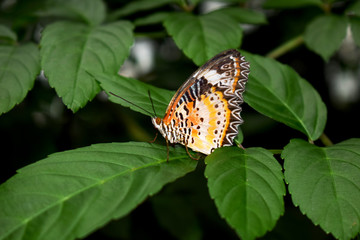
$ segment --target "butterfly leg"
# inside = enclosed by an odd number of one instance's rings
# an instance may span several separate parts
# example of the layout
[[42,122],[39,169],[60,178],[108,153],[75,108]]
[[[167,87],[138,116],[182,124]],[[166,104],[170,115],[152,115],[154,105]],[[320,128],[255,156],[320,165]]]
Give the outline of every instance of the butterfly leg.
[[192,156],[189,151],[187,145],[185,144],[186,151],[190,158],[194,160],[199,160],[201,156],[198,156],[198,158]]
[[151,141],[148,142],[150,143],[154,143],[157,138],[158,134],[158,132],[156,132],[155,138]]

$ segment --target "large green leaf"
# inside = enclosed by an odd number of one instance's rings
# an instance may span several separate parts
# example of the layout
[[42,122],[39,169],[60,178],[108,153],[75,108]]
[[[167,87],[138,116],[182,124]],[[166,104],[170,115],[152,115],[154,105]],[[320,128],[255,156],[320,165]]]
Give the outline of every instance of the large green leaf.
[[[113,102],[120,104],[126,107],[129,107],[133,110],[149,116],[153,116],[154,114],[151,102],[152,101],[159,117],[163,117],[166,109],[174,93],[175,92],[159,88],[158,88],[135,79],[129,78],[124,77],[119,75],[113,75],[101,73],[89,72],[96,80],[100,82],[101,87],[109,94],[109,99]],[[131,103],[125,101],[117,97],[110,94],[111,92],[131,102]],[[149,92],[150,90],[151,100],[149,97]]]
[[274,60],[255,55],[244,53],[246,60],[250,62],[251,69],[244,97],[245,101],[252,107],[259,112],[302,132],[307,135],[310,139],[315,140],[320,137],[324,129],[326,123],[327,113],[326,107],[317,91],[306,81],[299,76],[293,69]]
[[348,24],[347,19],[343,16],[329,15],[326,15],[318,17],[309,24],[306,29],[304,39],[307,46],[312,50],[317,53],[326,61],[329,59],[340,46],[342,42],[345,37]]
[[190,58],[198,65],[201,65],[209,59],[223,50],[240,47],[242,38],[242,31],[238,23],[230,17],[222,14],[214,14],[210,13],[205,15],[197,16],[187,13],[173,13],[165,20],[164,25],[169,34],[172,36],[177,46]]
[[105,18],[106,11],[104,2],[100,0],[90,0],[92,1],[84,0],[65,0],[67,1],[59,0],[48,0],[44,6],[42,10],[38,11],[36,14],[43,17],[62,17],[77,20],[83,21],[91,25],[97,25],[101,23]]
[[16,175],[0,186],[0,239],[58,239],[73,239],[83,237],[113,219],[122,217],[127,214],[148,197],[155,194],[166,184],[178,178],[195,169],[197,162],[190,159],[184,148],[170,148],[169,157],[167,162],[167,147],[154,144],[129,142],[130,143],[120,143],[98,144],[78,149],[54,154],[43,160],[19,170]]
[[40,55],[37,46],[33,44],[24,44],[26,45],[10,46],[0,46],[0,114],[1,114],[10,110],[24,99],[28,92],[33,86],[36,77],[40,72]]
[[360,139],[351,139],[329,147],[321,148],[299,139],[293,139],[285,148],[282,154],[282,158],[284,158],[285,178],[289,186],[289,191],[292,197],[294,204],[316,224],[318,224],[327,232],[331,232],[337,239],[350,239],[355,237],[360,231]]
[[63,100],[67,107],[75,112],[82,107],[97,94],[100,90],[98,83],[85,71],[88,70],[99,72],[117,73],[121,65],[127,57],[133,41],[132,27],[131,23],[124,21],[120,21],[101,26],[90,26],[73,22],[58,22],[50,25],[45,28],[41,41],[41,46],[42,66],[51,86],[54,87],[57,93]]
[[263,235],[274,227],[278,219],[284,212],[284,204],[283,197],[285,194],[285,188],[281,166],[268,150],[260,148],[250,148],[245,150],[233,147],[225,147],[216,150],[205,159],[207,166],[206,165],[205,175],[208,179],[208,184],[210,195],[214,199],[220,215],[233,227],[242,239],[253,239]]

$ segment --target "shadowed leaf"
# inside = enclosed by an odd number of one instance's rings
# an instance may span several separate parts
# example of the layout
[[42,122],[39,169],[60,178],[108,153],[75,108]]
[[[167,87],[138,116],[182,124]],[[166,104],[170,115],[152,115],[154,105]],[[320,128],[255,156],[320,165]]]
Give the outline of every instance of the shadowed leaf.
[[265,8],[296,8],[314,5],[320,6],[323,4],[322,0],[290,0],[292,1],[286,0],[267,0],[263,6]]
[[79,20],[91,25],[98,25],[104,21],[106,12],[106,8],[104,2],[100,0],[83,1],[75,0],[65,0],[67,1],[59,0],[51,0],[46,2],[46,3],[42,10],[37,11],[36,14],[42,17],[59,17],[68,18],[74,20]]
[[1,25],[0,23],[0,40],[4,39],[6,40],[10,40],[11,42],[15,42],[17,41],[17,37],[16,33],[11,30],[11,29],[4,25]]
[[33,86],[36,77],[40,72],[40,55],[37,46],[33,44],[24,44],[26,45],[14,46],[0,46],[0,114],[7,112],[24,99],[28,92]]
[[[304,39],[307,46],[312,50],[318,54],[326,61],[331,57],[340,46],[346,34],[346,29],[348,24],[346,18],[342,16],[328,15],[324,15],[326,16],[321,16],[312,21],[307,27],[305,33]],[[331,39],[331,41],[328,40]]]

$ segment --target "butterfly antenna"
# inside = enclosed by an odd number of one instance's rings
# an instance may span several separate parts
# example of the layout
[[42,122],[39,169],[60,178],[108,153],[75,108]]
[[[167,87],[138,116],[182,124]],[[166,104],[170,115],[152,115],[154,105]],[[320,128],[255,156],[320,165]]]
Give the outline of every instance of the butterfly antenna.
[[150,90],[148,90],[148,93],[151,104],[154,112],[155,116],[157,116],[154,106],[153,102],[151,97]]
[[[126,102],[134,106],[135,106],[140,109],[146,112],[152,116],[153,117],[156,117],[156,115],[154,116],[154,114],[150,112],[136,104],[132,102],[131,102],[128,100],[122,97],[111,92],[108,93],[110,94],[121,99]],[[151,102],[152,104],[152,101]]]

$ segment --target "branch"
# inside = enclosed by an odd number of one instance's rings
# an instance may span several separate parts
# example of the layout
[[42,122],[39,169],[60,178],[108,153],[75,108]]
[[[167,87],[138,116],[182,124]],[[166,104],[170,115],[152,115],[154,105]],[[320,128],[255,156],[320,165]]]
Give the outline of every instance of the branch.
[[275,58],[274,59],[279,57],[286,53],[304,43],[304,39],[302,35],[300,35],[286,42],[275,49],[267,54],[266,57],[273,58]]

